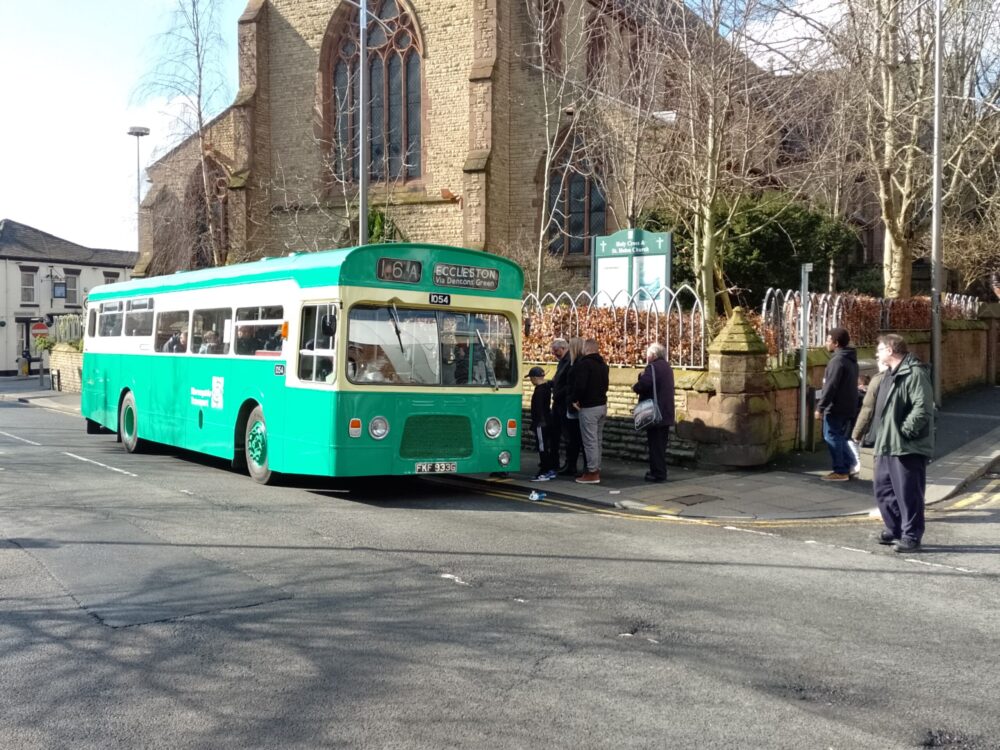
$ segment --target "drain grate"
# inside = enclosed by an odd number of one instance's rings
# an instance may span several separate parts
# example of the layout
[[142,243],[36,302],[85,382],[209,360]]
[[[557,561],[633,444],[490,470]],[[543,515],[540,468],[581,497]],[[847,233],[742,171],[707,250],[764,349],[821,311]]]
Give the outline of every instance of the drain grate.
[[719,501],[723,498],[719,498],[721,497],[702,494],[693,494],[679,497],[671,498],[670,501],[682,504],[686,506],[691,506],[706,502]]

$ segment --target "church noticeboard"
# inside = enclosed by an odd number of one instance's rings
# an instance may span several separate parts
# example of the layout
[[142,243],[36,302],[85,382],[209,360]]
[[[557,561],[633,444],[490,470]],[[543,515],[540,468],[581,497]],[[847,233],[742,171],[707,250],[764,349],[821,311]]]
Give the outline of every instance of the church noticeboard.
[[[598,236],[593,239],[593,267],[592,290],[594,294],[604,291],[610,298],[624,290],[630,297],[643,288],[647,295],[640,295],[637,301],[641,303],[657,296],[664,289],[671,290],[672,260],[672,233],[661,233],[647,232],[640,229],[625,229],[608,236]],[[618,296],[619,303],[623,303],[622,297]]]

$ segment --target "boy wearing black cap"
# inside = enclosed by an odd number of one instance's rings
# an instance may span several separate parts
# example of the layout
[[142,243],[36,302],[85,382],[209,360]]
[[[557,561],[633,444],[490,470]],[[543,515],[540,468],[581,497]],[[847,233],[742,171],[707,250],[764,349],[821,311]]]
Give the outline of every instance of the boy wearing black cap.
[[552,406],[552,383],[545,380],[545,373],[542,367],[535,366],[530,369],[527,376],[534,387],[531,402],[531,427],[536,439],[536,444],[539,456],[539,466],[537,475],[531,481],[549,481],[556,478],[557,474],[556,470],[558,459],[551,444]]

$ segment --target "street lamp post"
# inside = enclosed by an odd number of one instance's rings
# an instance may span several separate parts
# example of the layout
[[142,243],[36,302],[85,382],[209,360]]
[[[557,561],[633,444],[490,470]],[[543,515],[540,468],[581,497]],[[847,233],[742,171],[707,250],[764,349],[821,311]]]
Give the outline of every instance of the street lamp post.
[[932,179],[933,183],[932,200],[931,294],[932,330],[931,335],[933,392],[935,402],[940,408],[942,399],[942,370],[943,366],[941,308],[942,280],[942,167],[941,140],[942,96],[942,0],[935,0],[935,55],[934,88],[933,154]]
[[140,209],[141,187],[140,148],[139,143],[141,137],[149,135],[151,130],[147,127],[141,126],[131,126],[128,131],[128,135],[136,137],[136,184],[137,224]]
[[359,245],[368,245],[368,189],[369,183],[368,160],[369,138],[368,129],[369,83],[367,51],[368,0],[362,0],[359,4],[359,99],[358,105],[359,140],[358,167],[359,171],[358,240]]

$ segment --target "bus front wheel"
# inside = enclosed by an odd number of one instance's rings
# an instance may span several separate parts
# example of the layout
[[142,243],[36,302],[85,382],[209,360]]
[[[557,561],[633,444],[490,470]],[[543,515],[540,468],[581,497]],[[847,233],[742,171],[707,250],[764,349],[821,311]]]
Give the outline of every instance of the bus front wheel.
[[138,452],[141,446],[137,428],[137,410],[133,394],[129,392],[123,398],[119,412],[118,429],[120,441],[129,454]]
[[244,445],[245,460],[250,477],[260,484],[269,484],[272,480],[273,474],[269,468],[268,455],[268,446],[266,425],[262,408],[258,405],[254,408],[249,417],[246,425]]

